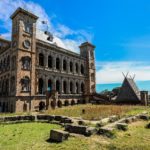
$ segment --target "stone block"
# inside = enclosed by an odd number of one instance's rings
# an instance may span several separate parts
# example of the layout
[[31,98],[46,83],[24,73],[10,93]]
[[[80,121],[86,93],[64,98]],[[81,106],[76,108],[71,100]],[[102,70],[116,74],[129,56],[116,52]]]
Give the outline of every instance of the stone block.
[[5,122],[10,121],[18,121],[18,116],[11,116],[7,117],[4,117],[4,121],[7,121]]
[[117,123],[116,126],[116,128],[120,130],[127,131],[128,129],[128,124],[124,123]]
[[149,122],[146,126],[146,128],[150,129],[150,124]]
[[117,121],[118,120],[118,116],[114,115],[115,116],[111,116],[109,119],[109,123],[110,121],[111,123]]
[[86,125],[85,121],[81,120],[79,120],[78,123],[80,125],[84,125],[85,126]]
[[92,127],[88,127],[86,131],[86,136],[90,136],[96,133],[97,132],[96,128]]
[[43,120],[50,121],[54,120],[55,117],[51,115],[37,115],[37,119],[39,120]]
[[150,119],[149,115],[143,114],[139,116],[140,119],[145,120],[149,120]]
[[[21,116],[20,120],[21,120],[34,121],[35,120],[35,116],[29,115],[26,116]],[[19,119],[18,118],[18,120],[19,120]]]
[[61,119],[61,123],[64,123],[67,124],[65,123],[69,124],[73,123],[73,120],[71,118],[65,117]]
[[133,122],[133,121],[132,117],[127,118],[125,119],[125,123],[129,124]]
[[65,128],[65,130],[71,133],[74,133],[79,134],[86,135],[87,131],[86,133],[87,129],[87,127],[86,126],[72,125],[66,125]]
[[102,127],[98,130],[98,134],[106,136],[111,138],[115,137],[115,133],[114,130],[116,129],[109,127]]
[[56,115],[55,118],[56,121],[61,121],[63,117],[63,116]]
[[59,130],[51,130],[50,133],[50,140],[54,142],[63,142],[63,141],[68,139],[69,135],[69,133],[65,131]]

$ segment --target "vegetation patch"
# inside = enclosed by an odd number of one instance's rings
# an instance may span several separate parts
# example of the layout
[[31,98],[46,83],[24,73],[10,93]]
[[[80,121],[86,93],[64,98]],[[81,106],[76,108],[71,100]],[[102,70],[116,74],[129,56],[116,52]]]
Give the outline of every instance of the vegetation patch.
[[[74,117],[80,117],[84,119],[91,120],[97,120],[108,117],[115,115],[119,116],[120,117],[124,116],[135,115],[143,112],[144,111],[150,112],[150,108],[148,107],[142,106],[118,105],[96,105],[89,104],[85,105],[80,105],[64,107],[53,110],[52,109],[47,111],[48,114],[56,115],[60,115]],[[84,109],[84,114],[83,112]]]

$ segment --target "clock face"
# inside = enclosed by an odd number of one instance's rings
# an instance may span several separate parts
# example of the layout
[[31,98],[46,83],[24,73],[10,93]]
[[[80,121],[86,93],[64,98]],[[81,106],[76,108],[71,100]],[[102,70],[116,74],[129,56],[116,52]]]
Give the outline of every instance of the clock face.
[[23,46],[27,49],[29,49],[31,44],[29,40],[25,40],[23,43]]

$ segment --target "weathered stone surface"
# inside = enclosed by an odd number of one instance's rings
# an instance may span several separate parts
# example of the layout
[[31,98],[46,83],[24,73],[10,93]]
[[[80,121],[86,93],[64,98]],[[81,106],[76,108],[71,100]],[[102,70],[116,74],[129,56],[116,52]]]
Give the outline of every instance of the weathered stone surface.
[[72,119],[67,117],[63,117],[61,120],[61,123],[65,123],[70,124],[68,123],[73,123],[73,120]]
[[4,121],[4,117],[0,117],[0,122],[3,122]]
[[139,118],[145,120],[149,120],[150,118],[148,115],[144,114],[143,114],[139,116]]
[[86,135],[87,127],[85,126],[71,125],[66,125],[65,128],[65,130],[71,133],[82,134],[82,135]]
[[109,122],[114,122],[118,120],[118,116],[114,115],[115,116],[111,116],[109,119]]
[[21,116],[21,120],[25,120],[34,121],[35,120],[35,116],[29,115],[31,116]]
[[124,123],[117,123],[116,126],[117,129],[125,131],[128,130],[128,124]]
[[54,120],[55,116],[49,115],[37,115],[37,119],[40,120],[45,120],[50,121]]
[[150,129],[150,124],[149,122],[146,126],[146,128]]
[[20,121],[24,120],[29,121],[34,121],[35,120],[35,116],[29,115],[25,115],[27,116],[16,116],[4,117],[4,121],[7,121],[5,122],[10,121]]
[[133,121],[132,117],[127,118],[125,119],[125,123],[128,123],[129,124],[133,122]]
[[85,126],[86,124],[84,120],[80,120],[79,119],[78,124],[81,125]]
[[63,117],[63,116],[56,115],[55,118],[56,121],[61,121]]
[[92,127],[88,127],[86,131],[86,136],[90,136],[96,133],[97,132],[96,128]]
[[100,120],[103,124],[105,124],[109,123],[110,119],[111,118],[104,118]]
[[61,142],[68,139],[69,135],[69,133],[61,130],[51,130],[50,133],[50,140],[56,142]]
[[98,130],[98,134],[104,135],[111,138],[115,136],[115,132],[114,131],[115,129],[111,127],[102,127]]

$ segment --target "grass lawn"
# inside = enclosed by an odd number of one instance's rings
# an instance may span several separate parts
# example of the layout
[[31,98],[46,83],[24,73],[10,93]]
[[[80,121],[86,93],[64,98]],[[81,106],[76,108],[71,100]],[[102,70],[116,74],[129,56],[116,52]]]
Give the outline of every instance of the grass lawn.
[[51,128],[60,129],[61,127],[57,125],[48,124],[44,123],[26,123],[18,124],[0,125],[0,150],[54,150],[92,150],[90,149],[99,150],[149,150],[150,144],[150,129],[145,129],[146,122],[139,121],[129,125],[129,130],[125,132],[122,131],[118,132],[116,138],[112,139],[97,135],[89,137],[79,136],[73,137],[69,137],[69,140],[62,143],[56,144],[58,143],[49,143],[46,141],[49,137],[49,134]]
[[[48,114],[59,115],[61,115],[73,117],[82,117],[83,119],[94,120],[99,120],[101,118],[108,117],[114,115],[122,116],[129,115],[134,115],[140,113],[144,111],[150,112],[150,107],[140,106],[122,105],[97,105],[88,104],[84,105],[78,105],[65,107],[61,108],[56,108],[58,109],[52,110],[52,109],[47,111]],[[84,108],[85,112],[83,115],[82,111]]]

